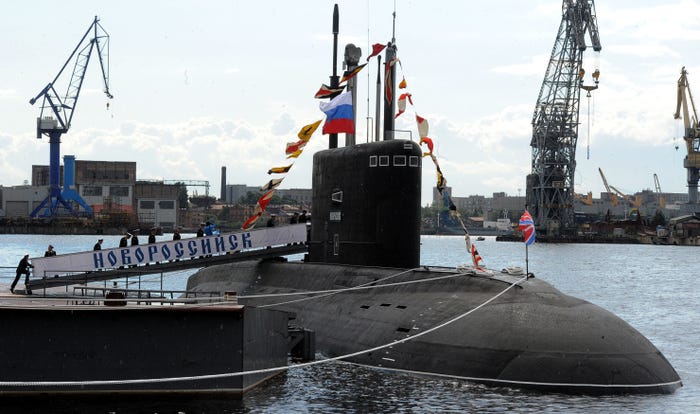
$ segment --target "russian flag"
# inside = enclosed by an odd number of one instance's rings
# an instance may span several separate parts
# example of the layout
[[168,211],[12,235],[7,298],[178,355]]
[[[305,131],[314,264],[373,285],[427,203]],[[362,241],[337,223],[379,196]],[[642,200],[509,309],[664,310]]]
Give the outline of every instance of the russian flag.
[[320,102],[320,108],[326,115],[326,119],[322,131],[323,134],[341,133],[354,133],[354,119],[352,103],[352,96],[351,92],[345,92],[340,94],[328,102]]

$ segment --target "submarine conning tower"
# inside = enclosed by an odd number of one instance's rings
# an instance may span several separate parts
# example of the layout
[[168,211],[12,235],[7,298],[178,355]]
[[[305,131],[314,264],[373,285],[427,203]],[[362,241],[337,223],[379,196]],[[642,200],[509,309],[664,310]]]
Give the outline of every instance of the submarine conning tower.
[[319,151],[314,156],[311,231],[309,241],[309,261],[331,263],[404,268],[413,268],[420,265],[420,252],[421,149],[414,141],[394,139]]

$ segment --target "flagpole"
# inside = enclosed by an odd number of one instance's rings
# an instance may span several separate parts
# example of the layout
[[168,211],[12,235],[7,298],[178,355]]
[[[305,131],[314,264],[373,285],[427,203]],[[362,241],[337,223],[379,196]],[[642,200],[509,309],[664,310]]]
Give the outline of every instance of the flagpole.
[[528,248],[528,244],[525,244],[526,250],[526,275],[529,279],[529,261]]
[[[339,27],[339,13],[338,6],[337,2],[334,6],[333,17],[333,24],[332,28],[333,34],[333,69],[332,76],[330,76],[331,88],[338,88],[339,82],[339,78],[337,74],[337,50]],[[338,148],[338,133],[330,133],[329,136],[329,149]]]
[[525,209],[522,215],[519,220],[518,228],[523,234],[523,240],[525,245],[526,251],[526,277],[529,278],[529,253],[528,246],[534,242],[535,238],[535,233],[534,222],[530,214],[527,209],[527,203]]

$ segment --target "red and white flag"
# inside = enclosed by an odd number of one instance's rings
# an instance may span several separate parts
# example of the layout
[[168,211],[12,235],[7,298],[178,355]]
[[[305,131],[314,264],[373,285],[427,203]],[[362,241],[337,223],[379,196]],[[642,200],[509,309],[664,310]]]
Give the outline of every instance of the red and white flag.
[[429,128],[428,121],[424,118],[423,118],[416,114],[417,128],[419,133],[419,137],[422,138],[427,137],[429,132]]

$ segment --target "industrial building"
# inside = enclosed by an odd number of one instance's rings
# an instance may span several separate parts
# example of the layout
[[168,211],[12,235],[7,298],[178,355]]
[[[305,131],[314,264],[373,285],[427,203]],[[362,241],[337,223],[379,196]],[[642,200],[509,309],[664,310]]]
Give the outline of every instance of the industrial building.
[[[121,221],[137,226],[145,227],[152,226],[161,227],[166,230],[172,229],[178,225],[177,211],[179,210],[178,199],[180,186],[159,181],[136,181],[137,166],[135,162],[75,160],[75,190],[90,207],[97,218],[112,217],[118,216],[126,219]],[[32,165],[32,185],[8,187],[0,187],[0,217],[12,218],[29,217],[31,213],[49,194],[49,165]],[[64,185],[65,171],[61,166],[61,186]]]

